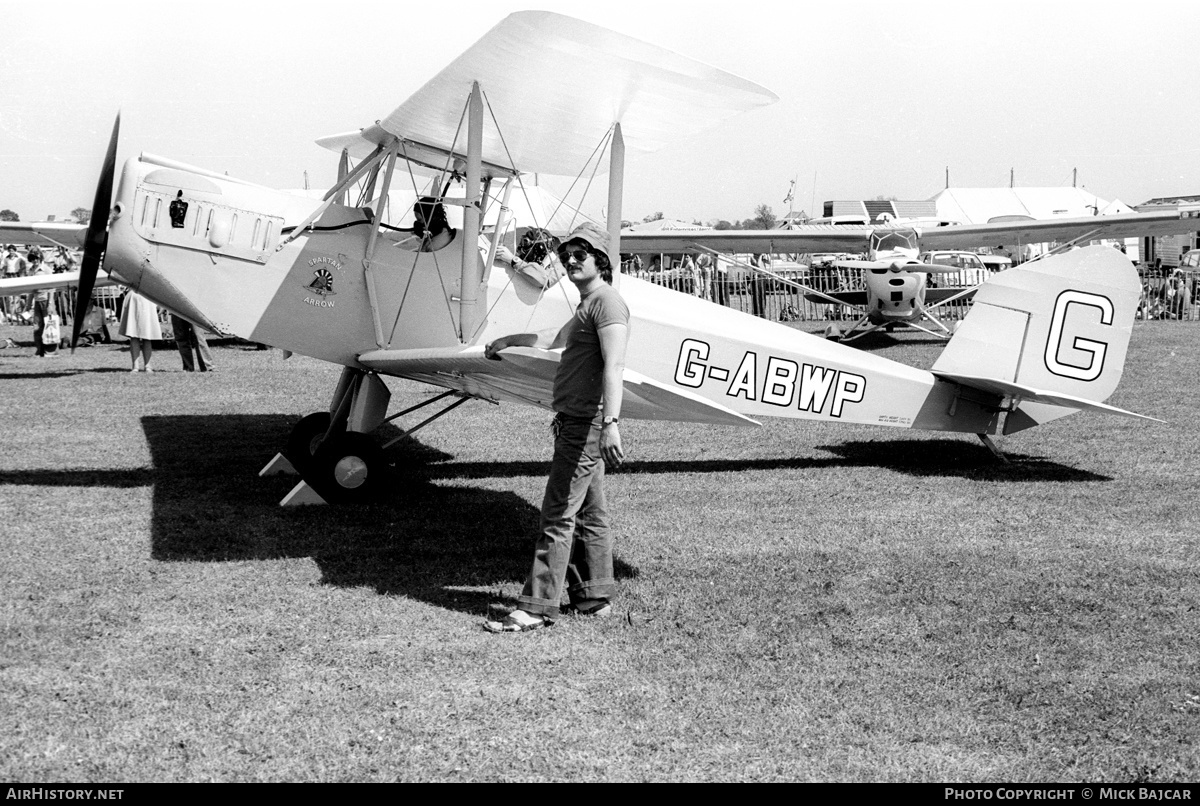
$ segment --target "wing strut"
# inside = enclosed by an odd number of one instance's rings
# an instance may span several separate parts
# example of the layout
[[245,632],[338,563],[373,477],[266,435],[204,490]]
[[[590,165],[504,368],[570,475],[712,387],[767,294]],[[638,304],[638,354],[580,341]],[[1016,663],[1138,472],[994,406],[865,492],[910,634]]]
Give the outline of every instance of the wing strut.
[[473,81],[468,110],[468,149],[465,180],[466,205],[464,209],[464,224],[460,298],[460,341],[465,342],[474,332],[478,317],[478,297],[482,279],[480,261],[478,253],[480,228],[480,184],[482,177],[482,157],[483,113],[481,91],[478,83]]
[[398,151],[398,142],[394,137],[386,152],[386,168],[382,190],[369,234],[362,261],[377,344],[381,349],[388,345],[383,334],[374,275],[372,267],[380,226],[387,201]]
[[371,156],[359,163],[354,170],[347,175],[336,185],[327,192],[321,204],[299,225],[293,228],[286,238],[282,239],[276,248],[276,252],[280,251],[287,245],[300,236],[314,223],[321,217],[329,206],[337,201],[344,189],[357,180],[368,170],[374,167],[389,153],[385,145],[379,145]]
[[1035,257],[1031,262],[1043,259],[1050,256],[1064,253],[1068,251],[1081,241],[1085,240],[1089,240],[1101,232],[1101,228],[1097,227],[1096,229],[1090,230],[1056,247],[1042,255]]
[[613,269],[614,286],[619,288],[621,260],[620,239],[622,212],[625,147],[620,121],[614,123],[610,149],[609,183],[608,192],[607,227],[610,239],[609,259]]

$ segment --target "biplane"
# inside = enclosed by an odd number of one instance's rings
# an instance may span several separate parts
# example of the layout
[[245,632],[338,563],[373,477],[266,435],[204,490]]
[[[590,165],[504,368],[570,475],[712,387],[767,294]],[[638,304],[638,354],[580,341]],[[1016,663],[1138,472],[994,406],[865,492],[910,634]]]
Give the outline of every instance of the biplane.
[[[82,299],[101,264],[117,280],[200,326],[343,366],[329,406],[300,420],[284,453],[303,478],[285,502],[316,493],[327,500],[354,501],[378,492],[386,477],[385,447],[372,435],[389,418],[386,375],[446,389],[426,404],[443,406],[404,435],[474,399],[549,407],[558,351],[514,346],[488,361],[483,348],[499,336],[556,329],[571,316],[579,297],[569,281],[532,282],[497,258],[511,200],[533,173],[589,177],[607,165],[607,214],[614,266],[619,266],[622,189],[626,154],[659,150],[676,132],[695,132],[776,100],[774,93],[739,77],[595,25],[548,12],[519,12],[506,18],[390,114],[368,127],[317,141],[340,157],[340,179],[319,202],[145,153],[125,163],[112,205],[118,120],[102,171],[83,261]],[[626,276],[614,277],[632,313],[622,417],[744,426],[775,417],[978,434],[1009,434],[1084,410],[1139,416],[1105,404],[1120,379],[1140,287],[1130,262],[1114,250],[1091,247],[1006,272],[978,290],[973,308],[931,371],[916,369]],[[386,220],[390,187],[398,180],[414,186],[425,180],[431,202],[462,216],[441,248]],[[758,242],[748,252],[786,251]]]

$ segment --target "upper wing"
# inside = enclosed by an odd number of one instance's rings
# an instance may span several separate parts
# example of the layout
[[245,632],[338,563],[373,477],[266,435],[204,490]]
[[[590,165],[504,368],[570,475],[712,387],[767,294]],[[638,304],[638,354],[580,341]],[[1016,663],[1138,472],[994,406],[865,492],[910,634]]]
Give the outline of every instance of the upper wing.
[[16,243],[43,246],[64,246],[71,249],[83,249],[87,229],[86,225],[57,222],[0,222],[0,241],[7,243]]
[[465,138],[458,134],[464,107],[474,82],[478,82],[499,127],[484,125],[482,160],[489,165],[510,166],[522,171],[574,176],[587,163],[614,122],[620,122],[627,151],[652,152],[683,133],[692,134],[709,129],[733,115],[778,100],[776,95],[753,83],[681,55],[576,19],[545,11],[523,11],[508,16],[377,125],[360,131],[318,139],[317,144],[361,158],[395,135],[417,150],[423,145],[438,150],[465,149]]
[[[518,402],[549,409],[552,403],[554,378],[560,355],[558,351],[516,347],[504,350],[500,361],[485,359],[482,347],[405,350],[375,350],[359,356],[359,362],[370,369],[459,391],[488,400]],[[629,369],[625,370],[622,418],[678,421],[728,425],[759,425],[756,421],[686,390],[671,388]]]
[[[980,246],[1011,245],[1080,239],[1088,240],[1190,233],[1200,230],[1200,209],[1184,208],[1174,211],[949,226],[918,229],[922,249],[969,249]],[[865,252],[872,232],[911,231],[911,227],[879,227],[811,225],[788,230],[741,231],[737,230],[636,232],[623,232],[621,238],[622,251],[635,253],[678,252],[690,249],[711,249],[727,253],[775,254],[789,252]]]

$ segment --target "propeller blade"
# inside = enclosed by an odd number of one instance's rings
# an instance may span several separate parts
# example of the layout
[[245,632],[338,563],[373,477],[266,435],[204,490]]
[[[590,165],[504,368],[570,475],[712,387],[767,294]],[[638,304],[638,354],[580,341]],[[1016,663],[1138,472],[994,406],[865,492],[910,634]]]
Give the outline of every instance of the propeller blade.
[[86,237],[75,304],[75,314],[71,342],[72,354],[75,349],[84,320],[90,310],[92,293],[107,241],[107,230],[110,212],[121,114],[117,113],[105,158],[97,187]]

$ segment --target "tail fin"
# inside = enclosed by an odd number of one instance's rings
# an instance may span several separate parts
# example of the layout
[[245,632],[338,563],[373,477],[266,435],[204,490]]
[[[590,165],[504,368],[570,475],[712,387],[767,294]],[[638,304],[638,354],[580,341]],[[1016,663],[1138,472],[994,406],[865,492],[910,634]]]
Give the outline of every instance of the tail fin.
[[1126,256],[1108,246],[1094,246],[1055,256],[999,273],[978,289],[971,309],[932,369],[935,375],[962,385],[1019,399],[1021,404],[1007,418],[1003,432],[1011,433],[1085,409],[1141,417],[1102,403],[1114,392],[1121,378],[1140,293],[1138,276]]

